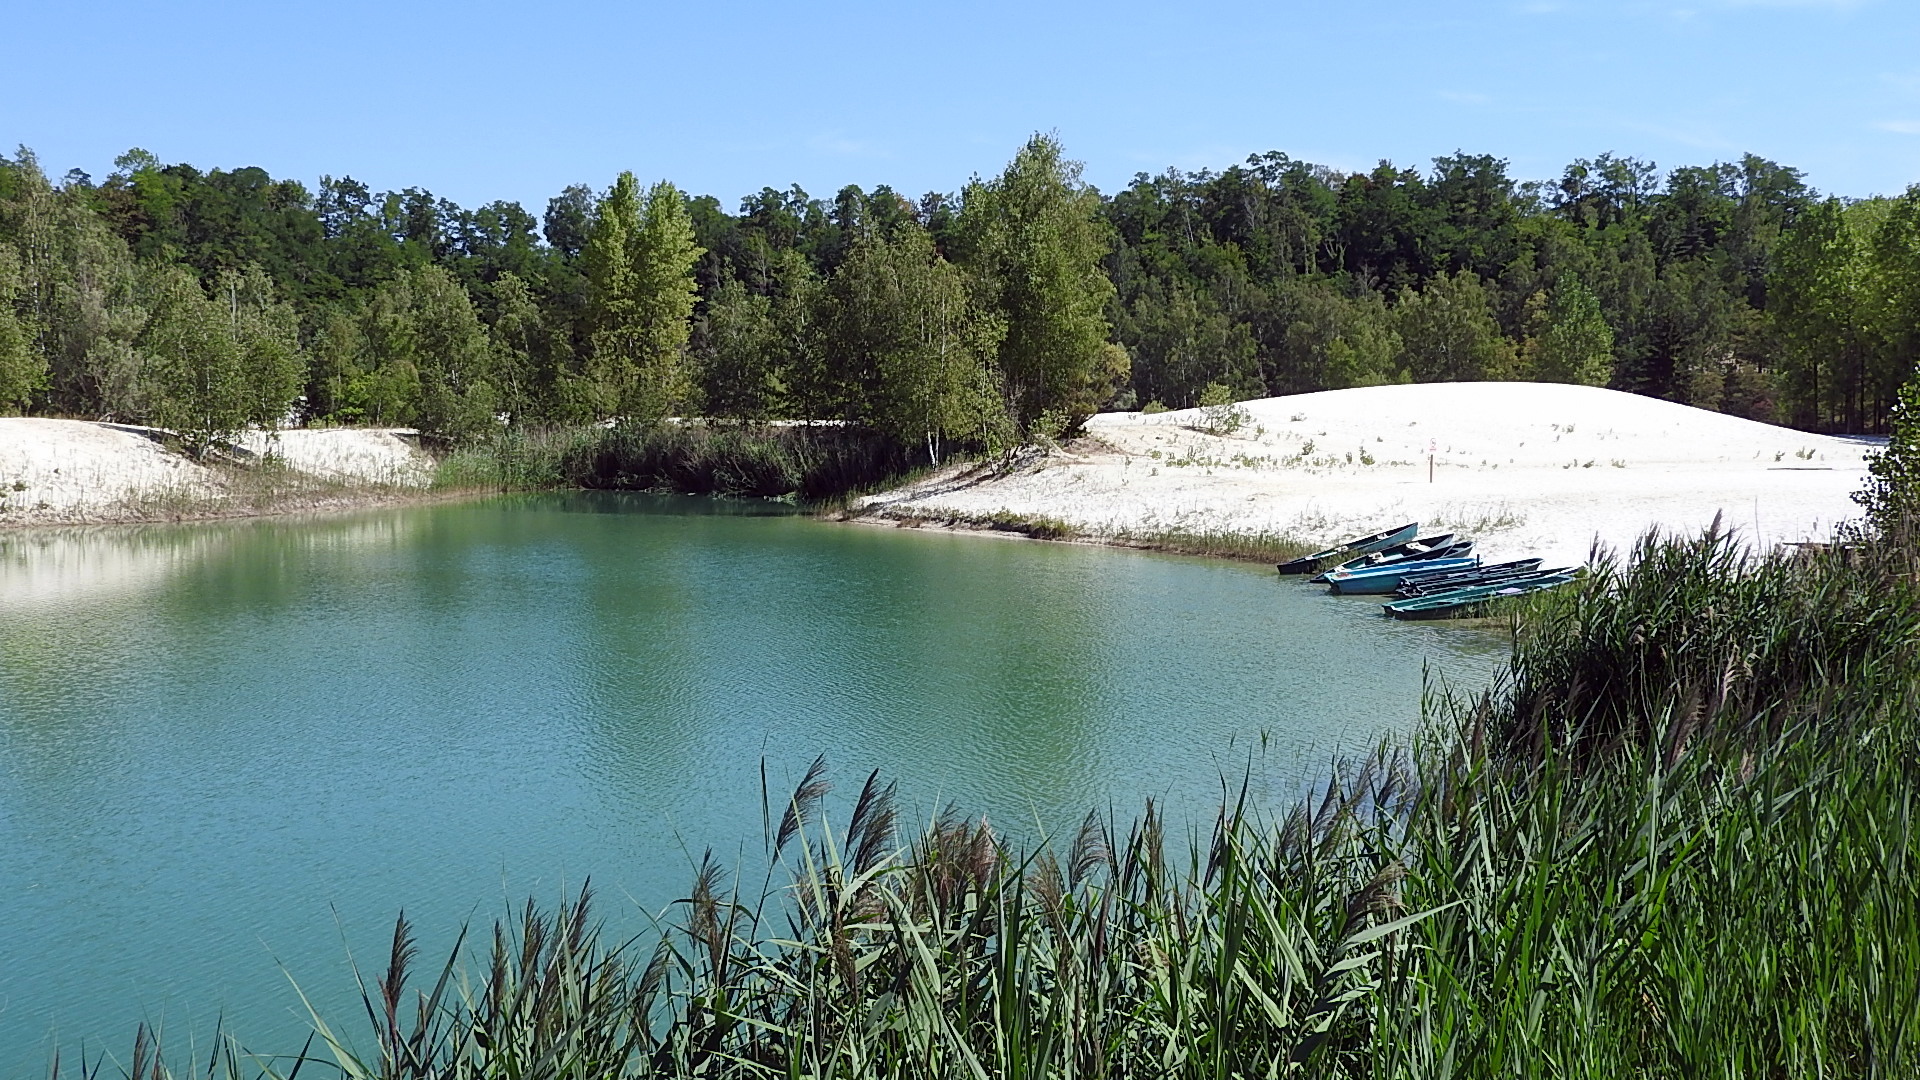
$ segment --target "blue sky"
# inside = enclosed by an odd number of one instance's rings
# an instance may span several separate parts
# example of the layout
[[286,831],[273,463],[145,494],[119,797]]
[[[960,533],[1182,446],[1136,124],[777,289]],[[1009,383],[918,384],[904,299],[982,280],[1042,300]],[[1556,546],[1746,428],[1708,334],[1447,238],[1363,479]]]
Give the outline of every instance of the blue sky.
[[824,197],[845,183],[953,191],[971,175],[995,173],[1031,131],[1056,130],[1092,182],[1111,192],[1140,171],[1226,166],[1268,148],[1343,168],[1367,168],[1382,157],[1410,166],[1458,149],[1506,157],[1518,178],[1552,178],[1571,159],[1611,150],[1673,167],[1756,153],[1802,169],[1820,190],[1851,196],[1897,192],[1920,179],[1920,4],[1909,0],[1684,0],[1198,4],[985,2],[962,5],[592,2],[564,5],[343,0],[300,5],[180,0],[170,3],[14,4],[0,77],[0,143],[32,146],[51,174],[78,166],[102,178],[130,145],[205,168],[257,165],[310,183],[323,173],[352,175],[378,189],[417,185],[467,205],[508,197],[536,211],[566,183],[604,185],[623,167],[735,204],[745,192],[795,182]]

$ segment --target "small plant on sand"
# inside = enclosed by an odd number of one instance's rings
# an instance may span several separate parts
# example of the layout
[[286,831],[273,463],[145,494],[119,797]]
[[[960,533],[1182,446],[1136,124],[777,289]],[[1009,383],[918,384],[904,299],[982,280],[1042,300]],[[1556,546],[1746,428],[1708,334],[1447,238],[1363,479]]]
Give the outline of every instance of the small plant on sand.
[[1205,387],[1200,397],[1200,420],[1195,429],[1216,436],[1232,435],[1246,426],[1252,420],[1249,412],[1235,402],[1232,391],[1222,383],[1214,382]]

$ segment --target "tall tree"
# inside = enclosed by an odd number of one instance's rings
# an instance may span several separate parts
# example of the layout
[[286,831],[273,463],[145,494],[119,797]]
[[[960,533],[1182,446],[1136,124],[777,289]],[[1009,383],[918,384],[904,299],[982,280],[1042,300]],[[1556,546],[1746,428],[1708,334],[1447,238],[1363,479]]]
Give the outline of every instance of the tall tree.
[[936,253],[929,235],[916,224],[897,225],[890,239],[880,228],[863,228],[830,281],[829,341],[865,393],[857,418],[906,442],[924,444],[930,463],[938,464],[944,443],[958,435],[991,442],[1001,413],[998,390],[989,371],[989,360],[1005,331],[1002,320],[977,308],[969,295],[963,274]]
[[26,409],[34,393],[43,385],[47,371],[45,360],[34,347],[33,335],[16,309],[16,302],[22,290],[20,261],[12,245],[0,242],[0,413]]
[[683,362],[696,295],[692,271],[702,251],[695,242],[684,196],[668,182],[653,185],[642,201],[633,173],[623,172],[600,204],[582,257],[591,291],[593,371],[602,393],[605,412],[627,417],[657,420],[686,395],[687,383]]
[[1113,388],[1095,384],[1110,331],[1105,309],[1114,287],[1100,266],[1109,244],[1100,224],[1098,195],[1080,180],[1080,164],[1065,160],[1060,143],[1052,136],[1036,135],[1026,144],[998,179],[968,186],[956,230],[963,260],[981,279],[984,298],[1006,316],[1007,330],[998,350],[998,364],[1013,418],[1023,431],[1033,430],[1045,415],[1060,430],[1073,427],[1099,407]]
[[269,429],[277,428],[289,420],[289,408],[303,385],[307,363],[298,341],[298,316],[292,304],[277,299],[273,282],[262,267],[254,263],[242,270],[221,272],[213,298],[227,309],[230,331],[241,354],[241,375],[247,399],[247,422]]
[[257,405],[247,386],[245,358],[234,335],[232,319],[224,306],[209,298],[190,269],[178,264],[155,267],[149,289],[152,317],[140,335],[139,345],[148,360],[146,374],[151,393],[148,415],[152,422],[176,433],[192,454],[201,458],[219,441],[230,439],[247,425]]
[[778,336],[771,297],[753,292],[729,273],[707,299],[700,343],[699,381],[705,414],[710,418],[756,422],[768,419],[782,406],[785,392]]
[[500,399],[490,377],[492,353],[485,331],[467,291],[443,267],[429,266],[409,276],[411,308],[408,313],[414,366],[419,378],[419,398],[414,421],[423,434],[450,440],[469,438],[491,428]]
[[566,339],[555,333],[530,286],[518,275],[507,271],[490,287],[494,317],[489,333],[493,351],[491,380],[499,393],[499,405],[511,424],[521,424],[540,412],[543,403],[550,403],[561,393],[559,384],[568,378]]
[[1356,299],[1345,298],[1324,282],[1314,282],[1293,289],[1283,345],[1286,391],[1301,391],[1378,385],[1411,381],[1401,357],[1402,343],[1381,294],[1371,293]]
[[1787,347],[1785,372],[1793,420],[1803,426],[1820,427],[1836,422],[1853,427],[1871,346],[1870,264],[1856,228],[1860,214],[1851,214],[1838,199],[1830,199],[1810,207],[1780,241],[1768,287],[1770,318]]

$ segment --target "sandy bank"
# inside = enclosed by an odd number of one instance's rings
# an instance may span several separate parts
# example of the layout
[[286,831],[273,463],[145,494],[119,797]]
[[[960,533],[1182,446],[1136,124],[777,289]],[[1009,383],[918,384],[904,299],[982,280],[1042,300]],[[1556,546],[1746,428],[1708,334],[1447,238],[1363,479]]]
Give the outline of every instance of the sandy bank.
[[1862,485],[1868,444],[1811,434],[1606,389],[1536,383],[1457,383],[1361,388],[1243,402],[1246,424],[1231,435],[1205,434],[1201,411],[1104,414],[1089,422],[1089,439],[1003,476],[947,471],[861,501],[860,512],[875,517],[1012,514],[1058,518],[1091,533],[1223,530],[1288,534],[1313,542],[1413,519],[1474,535],[1490,558],[1537,554],[1557,562],[1582,562],[1594,541],[1622,548],[1651,526],[1694,532],[1717,514],[1758,544],[1828,538],[1837,523],[1858,514],[1849,496]]
[[240,445],[255,454],[270,454],[285,466],[280,470],[237,470],[201,464],[165,447],[145,428],[80,421],[34,418],[0,418],[0,526],[140,521],[327,508],[393,500],[423,491],[434,476],[432,461],[394,430],[364,429],[291,430],[272,434],[250,433]]

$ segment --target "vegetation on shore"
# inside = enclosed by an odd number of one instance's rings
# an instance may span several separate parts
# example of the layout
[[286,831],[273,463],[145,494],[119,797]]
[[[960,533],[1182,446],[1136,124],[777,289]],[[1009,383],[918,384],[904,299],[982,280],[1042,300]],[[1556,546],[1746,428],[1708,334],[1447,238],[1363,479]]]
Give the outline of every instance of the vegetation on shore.
[[870,431],[832,426],[717,425],[699,422],[634,422],[616,426],[509,432],[454,448],[440,458],[434,483],[442,489],[515,491],[566,488],[783,499],[819,504],[898,481],[923,465],[910,446]]

